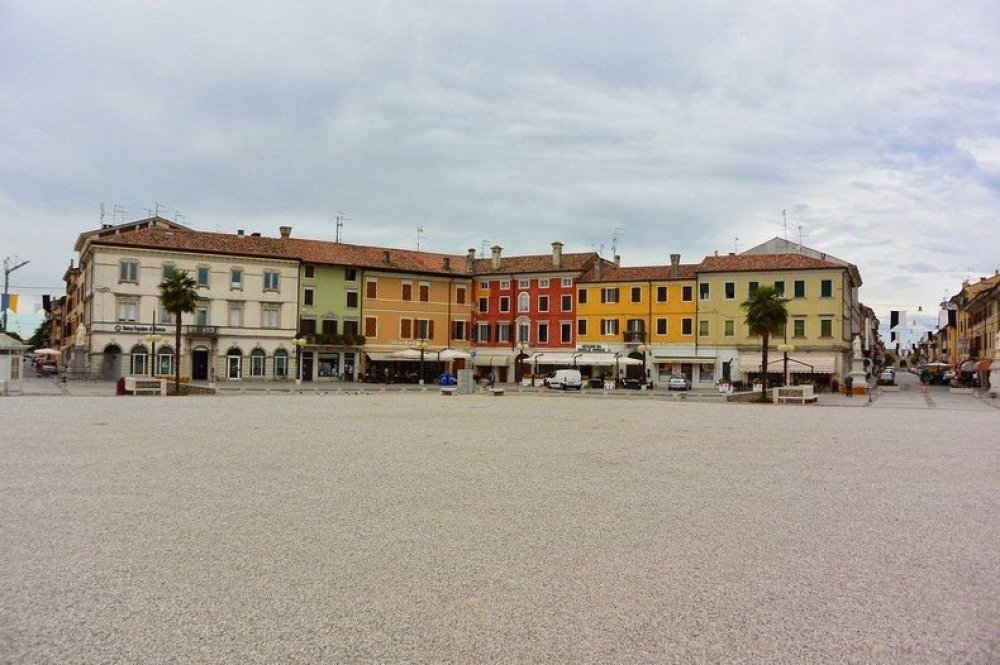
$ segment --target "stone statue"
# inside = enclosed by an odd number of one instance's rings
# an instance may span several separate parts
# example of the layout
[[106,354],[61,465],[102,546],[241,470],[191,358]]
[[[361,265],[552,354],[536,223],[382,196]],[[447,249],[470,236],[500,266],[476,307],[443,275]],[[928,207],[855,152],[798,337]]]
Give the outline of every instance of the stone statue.
[[852,350],[855,357],[860,357],[862,353],[860,334],[854,337],[852,344]]

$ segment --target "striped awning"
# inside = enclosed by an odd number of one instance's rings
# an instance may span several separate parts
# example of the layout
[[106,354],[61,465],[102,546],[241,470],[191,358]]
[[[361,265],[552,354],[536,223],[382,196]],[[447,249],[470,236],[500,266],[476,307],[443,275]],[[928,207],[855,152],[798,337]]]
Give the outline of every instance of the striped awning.
[[[807,373],[830,374],[836,372],[836,358],[834,354],[814,352],[794,352],[789,354],[788,369],[790,373]],[[761,353],[742,353],[740,357],[740,371],[744,373],[755,373],[760,372],[761,360]],[[780,373],[784,371],[784,357],[783,353],[775,351],[768,354],[768,372]]]

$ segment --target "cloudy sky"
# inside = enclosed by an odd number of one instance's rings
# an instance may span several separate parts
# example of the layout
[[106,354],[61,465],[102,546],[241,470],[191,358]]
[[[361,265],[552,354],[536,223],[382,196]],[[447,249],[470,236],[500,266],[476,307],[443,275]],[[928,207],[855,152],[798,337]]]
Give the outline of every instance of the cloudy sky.
[[861,297],[877,310],[932,308],[970,277],[992,274],[1000,265],[1000,8],[995,0],[897,1],[502,2],[187,2],[0,0],[0,255],[31,260],[11,278],[29,301],[44,291],[56,293],[78,232],[99,226],[101,202],[111,223],[116,204],[130,221],[154,211],[198,229],[276,233],[286,223],[296,236],[333,239],[337,210],[345,213],[344,241],[414,248],[422,227],[421,249],[454,252],[498,244],[508,253],[543,253],[558,239],[571,251],[596,249],[609,256],[616,226],[624,265],[667,263],[673,251],[694,263],[706,254],[744,249],[785,232],[781,210],[787,210],[787,237],[858,264],[865,281]]

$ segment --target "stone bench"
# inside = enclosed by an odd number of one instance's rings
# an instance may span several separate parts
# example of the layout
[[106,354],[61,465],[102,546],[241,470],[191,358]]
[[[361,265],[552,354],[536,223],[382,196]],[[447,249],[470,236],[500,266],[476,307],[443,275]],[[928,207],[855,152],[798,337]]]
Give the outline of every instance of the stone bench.
[[814,393],[814,389],[812,385],[803,385],[801,386],[790,386],[780,387],[775,389],[775,403],[779,404],[792,402],[803,404],[816,402],[818,398]]
[[492,397],[497,397],[505,395],[505,389],[501,388],[489,388],[488,391]]
[[146,394],[157,395],[166,395],[166,381],[161,379],[156,379],[132,377],[125,377],[125,392],[134,395]]

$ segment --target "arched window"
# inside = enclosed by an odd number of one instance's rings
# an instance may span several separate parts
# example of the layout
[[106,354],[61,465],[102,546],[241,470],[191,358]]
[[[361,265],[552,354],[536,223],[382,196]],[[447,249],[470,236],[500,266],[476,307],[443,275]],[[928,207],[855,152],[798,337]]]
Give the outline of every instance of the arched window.
[[232,347],[227,352],[227,377],[230,379],[240,379],[242,376],[242,351],[237,347]]
[[518,312],[530,312],[530,298],[528,292],[521,292],[518,296]]
[[289,355],[287,351],[283,349],[278,349],[274,354],[274,376],[284,378],[288,376],[288,359]]
[[170,375],[174,373],[174,353],[172,347],[165,345],[157,349],[156,368],[156,374],[163,375]]
[[142,345],[136,345],[131,348],[130,355],[131,362],[130,365],[130,373],[134,375],[144,375],[148,373],[148,349]]
[[250,373],[251,377],[263,377],[264,374],[266,355],[263,349],[257,347],[251,352],[250,359]]

